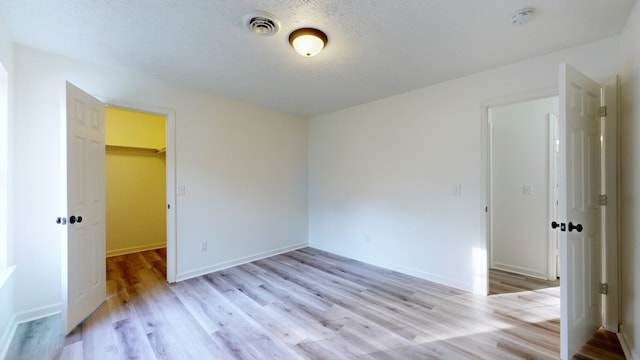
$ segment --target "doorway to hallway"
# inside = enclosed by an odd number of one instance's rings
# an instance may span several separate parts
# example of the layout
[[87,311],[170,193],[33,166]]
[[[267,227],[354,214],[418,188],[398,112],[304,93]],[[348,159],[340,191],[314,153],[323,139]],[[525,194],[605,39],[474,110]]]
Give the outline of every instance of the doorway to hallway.
[[527,277],[555,281],[558,275],[558,243],[557,232],[551,230],[548,224],[557,219],[558,191],[557,183],[558,145],[558,96],[553,96],[488,108],[489,148],[489,191],[490,203],[489,210],[490,268],[527,276]]

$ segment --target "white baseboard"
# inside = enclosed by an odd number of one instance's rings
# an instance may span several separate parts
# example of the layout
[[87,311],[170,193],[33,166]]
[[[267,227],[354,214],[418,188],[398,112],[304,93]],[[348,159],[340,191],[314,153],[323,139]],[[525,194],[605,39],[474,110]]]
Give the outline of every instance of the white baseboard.
[[624,330],[621,326],[620,332],[617,335],[625,356],[627,360],[640,360],[640,357],[635,350],[631,345],[632,344],[629,340],[627,336],[624,332]]
[[7,353],[16,331],[18,323],[16,321],[16,317],[14,315],[0,337],[0,359],[5,359]]
[[269,257],[292,251],[307,247],[307,242],[284,247],[236,259],[196,269],[191,271],[176,274],[176,281],[181,281],[218,271],[237,266]]
[[[381,259],[370,258],[323,246],[319,246],[315,244],[308,245],[313,248],[356,260],[372,265],[395,271],[439,284],[474,293],[482,293],[474,290],[473,284],[469,284],[440,276],[417,269],[407,267],[400,265],[387,262]],[[481,294],[486,295],[486,292]]]
[[19,312],[15,314],[16,323],[19,324],[43,318],[57,314],[61,313],[62,305],[61,303],[57,303],[28,310]]
[[131,247],[120,249],[108,250],[106,253],[106,257],[110,257],[129,254],[134,253],[162,248],[166,248],[166,242],[157,243],[144,245],[141,246]]
[[508,264],[497,262],[492,262],[492,268],[499,270],[510,272],[516,274],[518,274],[543,280],[548,280],[548,274],[546,273],[524,267],[516,266]]
[[12,341],[18,326],[23,323],[43,318],[57,314],[61,312],[61,305],[59,302],[58,304],[50,305],[20,312],[15,314],[0,338],[0,359],[4,359]]
[[16,266],[11,266],[13,267],[5,268],[0,270],[0,292],[2,292],[2,304],[6,307],[3,311],[3,322],[5,322],[0,330],[0,359],[4,359],[15,333],[17,327],[16,316],[13,310],[14,284],[14,279],[13,275],[15,272]]

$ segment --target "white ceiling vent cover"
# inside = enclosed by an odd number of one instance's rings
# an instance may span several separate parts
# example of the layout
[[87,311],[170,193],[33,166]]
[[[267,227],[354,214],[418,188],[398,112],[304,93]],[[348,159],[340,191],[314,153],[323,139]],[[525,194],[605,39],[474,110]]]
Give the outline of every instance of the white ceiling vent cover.
[[276,34],[279,30],[280,26],[279,22],[274,15],[264,11],[255,11],[245,16],[245,24],[248,30],[255,34],[264,36],[268,36]]
[[530,7],[528,8],[524,8],[519,10],[515,12],[511,18],[511,23],[515,25],[522,25],[530,21],[533,16],[535,13],[535,9]]

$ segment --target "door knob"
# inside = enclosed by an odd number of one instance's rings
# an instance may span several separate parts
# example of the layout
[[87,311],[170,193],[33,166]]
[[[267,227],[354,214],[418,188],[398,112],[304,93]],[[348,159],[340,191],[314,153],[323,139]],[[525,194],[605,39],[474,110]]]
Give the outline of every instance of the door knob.
[[82,216],[78,216],[77,218],[77,222],[80,223],[81,223],[83,219]]
[[580,224],[575,225],[571,222],[569,222],[569,226],[568,231],[570,232],[574,230],[577,230],[577,232],[582,232],[583,228],[584,227]]
[[559,223],[555,221],[552,221],[551,225],[552,229],[560,228],[560,231],[564,232],[566,229],[566,224],[564,223]]
[[77,220],[77,219],[73,214],[71,217],[70,215],[69,222],[70,224],[74,224]]

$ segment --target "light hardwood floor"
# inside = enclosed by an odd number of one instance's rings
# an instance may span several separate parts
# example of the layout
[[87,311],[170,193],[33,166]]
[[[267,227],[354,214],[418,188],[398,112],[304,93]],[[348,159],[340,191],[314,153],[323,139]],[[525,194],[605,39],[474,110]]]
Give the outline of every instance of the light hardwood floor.
[[[494,296],[479,296],[365,264],[310,248],[306,248],[174,284],[165,283],[164,251],[152,251],[107,259],[108,295],[107,302],[67,337],[59,335],[60,315],[20,325],[9,350],[7,359],[557,359],[559,352],[559,291],[557,287],[521,290],[503,273],[493,281],[501,287]],[[616,354],[596,343],[581,359],[617,359]]]
[[489,271],[489,291],[490,295],[513,293],[525,291],[532,291],[551,288],[558,288],[560,284],[559,280],[553,281],[543,280],[521,275],[499,270],[491,269]]

